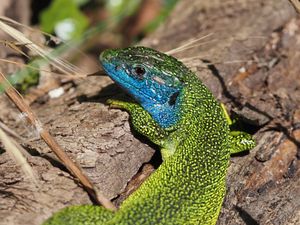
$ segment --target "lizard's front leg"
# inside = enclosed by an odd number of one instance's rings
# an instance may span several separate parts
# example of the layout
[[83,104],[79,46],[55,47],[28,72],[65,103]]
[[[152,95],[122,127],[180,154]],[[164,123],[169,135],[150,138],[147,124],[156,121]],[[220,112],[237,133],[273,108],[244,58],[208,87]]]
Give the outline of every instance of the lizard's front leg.
[[109,99],[107,102],[111,107],[116,108],[123,109],[127,111],[128,111],[131,116],[131,121],[133,126],[136,131],[145,136],[154,143],[162,147],[164,145],[161,143],[163,139],[165,139],[168,134],[168,132],[159,126],[153,119],[150,114],[146,111],[139,105],[135,103],[121,101],[117,100],[113,100]]
[[163,159],[164,160],[174,153],[174,147],[169,144],[173,142],[169,139],[173,139],[171,137],[172,130],[161,128],[158,123],[156,123],[149,113],[145,110],[139,105],[135,103],[109,99],[107,102],[111,107],[116,108],[123,109],[129,112],[131,116],[131,121],[133,126],[136,131],[145,136],[151,141],[161,147],[161,151]]

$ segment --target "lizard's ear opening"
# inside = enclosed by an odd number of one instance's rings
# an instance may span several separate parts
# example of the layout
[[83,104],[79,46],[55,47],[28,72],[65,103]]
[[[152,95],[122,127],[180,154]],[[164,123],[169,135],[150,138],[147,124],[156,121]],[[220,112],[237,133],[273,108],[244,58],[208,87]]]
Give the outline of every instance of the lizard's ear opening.
[[174,106],[179,95],[179,91],[174,93],[170,96],[168,103],[170,106]]

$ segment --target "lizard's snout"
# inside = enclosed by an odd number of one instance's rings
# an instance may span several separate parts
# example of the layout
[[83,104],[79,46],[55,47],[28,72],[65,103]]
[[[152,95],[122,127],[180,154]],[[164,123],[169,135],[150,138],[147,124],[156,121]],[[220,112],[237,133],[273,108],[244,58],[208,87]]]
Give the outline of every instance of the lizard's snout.
[[103,53],[102,51],[99,57],[100,61],[103,62],[108,61],[112,61],[110,60],[116,56],[116,50],[110,49],[106,49],[108,50],[104,50]]

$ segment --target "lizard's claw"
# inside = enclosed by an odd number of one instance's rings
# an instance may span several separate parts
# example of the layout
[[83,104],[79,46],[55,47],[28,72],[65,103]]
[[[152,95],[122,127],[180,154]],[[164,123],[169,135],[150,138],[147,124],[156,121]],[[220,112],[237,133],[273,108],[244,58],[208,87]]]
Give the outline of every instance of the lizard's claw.
[[124,109],[129,111],[133,109],[134,105],[135,107],[136,105],[135,103],[127,102],[113,99],[109,99],[106,101],[108,105],[112,108],[120,109]]

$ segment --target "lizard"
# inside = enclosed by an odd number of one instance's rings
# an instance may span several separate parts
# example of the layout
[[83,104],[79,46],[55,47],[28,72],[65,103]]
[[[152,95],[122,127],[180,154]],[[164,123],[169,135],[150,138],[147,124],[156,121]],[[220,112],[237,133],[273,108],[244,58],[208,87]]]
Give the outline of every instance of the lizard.
[[46,221],[44,225],[82,224],[89,225],[99,224],[108,225],[116,224],[133,225],[163,224],[182,225],[214,225],[217,221],[226,191],[226,174],[231,154],[249,150],[255,146],[255,142],[249,133],[230,130],[231,120],[223,105],[218,102],[210,91],[195,74],[176,58],[147,47],[138,46],[121,49],[109,49],[102,52],[99,58],[103,68],[109,76],[113,80],[133,98],[134,102],[129,102],[117,100],[108,100],[108,104],[113,107],[123,109],[129,112],[133,128],[138,132],[160,147],[163,162],[155,172],[131,195],[124,201],[117,212],[112,212],[100,206],[85,205],[68,207],[56,213]]

